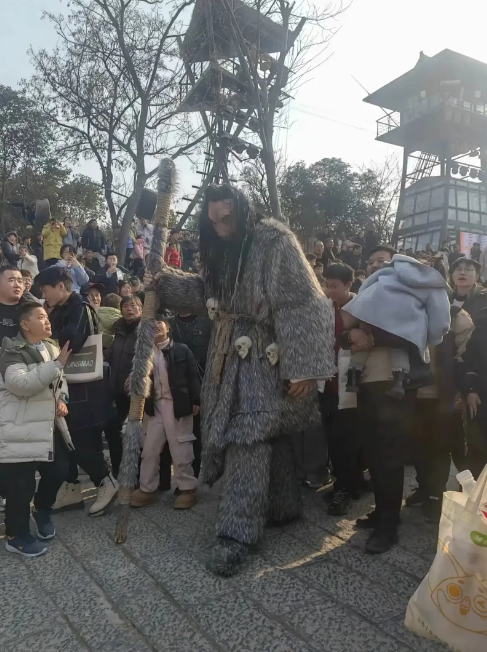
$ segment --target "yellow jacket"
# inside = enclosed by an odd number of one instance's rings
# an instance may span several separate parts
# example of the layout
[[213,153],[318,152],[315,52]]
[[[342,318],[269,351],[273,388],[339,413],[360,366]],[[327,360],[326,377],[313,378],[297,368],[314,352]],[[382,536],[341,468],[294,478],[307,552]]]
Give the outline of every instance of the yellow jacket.
[[43,259],[46,260],[55,258],[60,260],[61,256],[60,251],[63,243],[62,240],[64,236],[66,236],[67,232],[64,226],[60,224],[60,228],[51,228],[51,224],[47,223],[42,229],[43,243]]

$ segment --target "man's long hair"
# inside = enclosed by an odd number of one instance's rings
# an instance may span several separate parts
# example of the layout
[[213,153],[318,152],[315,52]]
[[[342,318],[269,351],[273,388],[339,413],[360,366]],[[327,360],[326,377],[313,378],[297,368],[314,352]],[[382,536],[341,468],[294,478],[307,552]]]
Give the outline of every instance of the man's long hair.
[[[207,188],[204,201],[200,215],[200,256],[205,275],[208,294],[229,306],[241,279],[256,223],[263,217],[256,214],[244,193],[235,187],[229,185],[213,186]],[[236,230],[231,240],[223,240],[218,236],[208,215],[208,203],[226,200],[232,199],[233,207],[231,216],[235,221]]]

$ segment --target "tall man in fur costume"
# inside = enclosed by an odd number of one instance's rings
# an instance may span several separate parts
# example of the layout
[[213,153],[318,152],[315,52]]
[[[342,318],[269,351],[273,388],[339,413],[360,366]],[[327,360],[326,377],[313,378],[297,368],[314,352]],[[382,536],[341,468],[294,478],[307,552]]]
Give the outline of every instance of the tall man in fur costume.
[[335,372],[333,314],[295,237],[285,225],[272,219],[258,219],[242,192],[230,186],[208,188],[200,219],[200,252],[203,269],[202,276],[167,268],[155,277],[158,296],[163,306],[193,313],[203,313],[208,309],[214,323],[201,399],[204,480],[211,485],[222,475],[222,495],[216,527],[216,538],[207,562],[208,569],[218,574],[230,575],[236,572],[248,547],[259,542],[266,520],[281,524],[299,516],[301,505],[288,435],[319,421],[315,380],[332,377]]

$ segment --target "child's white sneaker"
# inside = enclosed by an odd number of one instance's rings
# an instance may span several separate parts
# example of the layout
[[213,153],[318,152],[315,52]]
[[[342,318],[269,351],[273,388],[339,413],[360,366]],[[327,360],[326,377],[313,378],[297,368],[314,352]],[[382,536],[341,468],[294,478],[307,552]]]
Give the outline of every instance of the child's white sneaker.
[[107,476],[106,476],[98,488],[96,502],[90,507],[89,511],[90,515],[101,515],[104,511],[112,502],[116,498],[118,491],[118,483],[111,473]]

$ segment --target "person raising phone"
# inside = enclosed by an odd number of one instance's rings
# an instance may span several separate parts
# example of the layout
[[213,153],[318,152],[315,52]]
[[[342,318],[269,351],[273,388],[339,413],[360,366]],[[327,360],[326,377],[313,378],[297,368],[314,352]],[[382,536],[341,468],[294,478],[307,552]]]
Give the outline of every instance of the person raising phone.
[[63,243],[62,239],[66,236],[67,232],[65,227],[53,217],[42,229],[43,243],[43,257],[46,267],[56,264],[61,257],[60,251]]
[[81,287],[89,282],[89,276],[81,264],[77,261],[75,248],[71,245],[65,244],[60,248],[61,260],[57,261],[55,266],[64,268],[69,271],[72,278],[72,291],[78,293],[80,292]]

